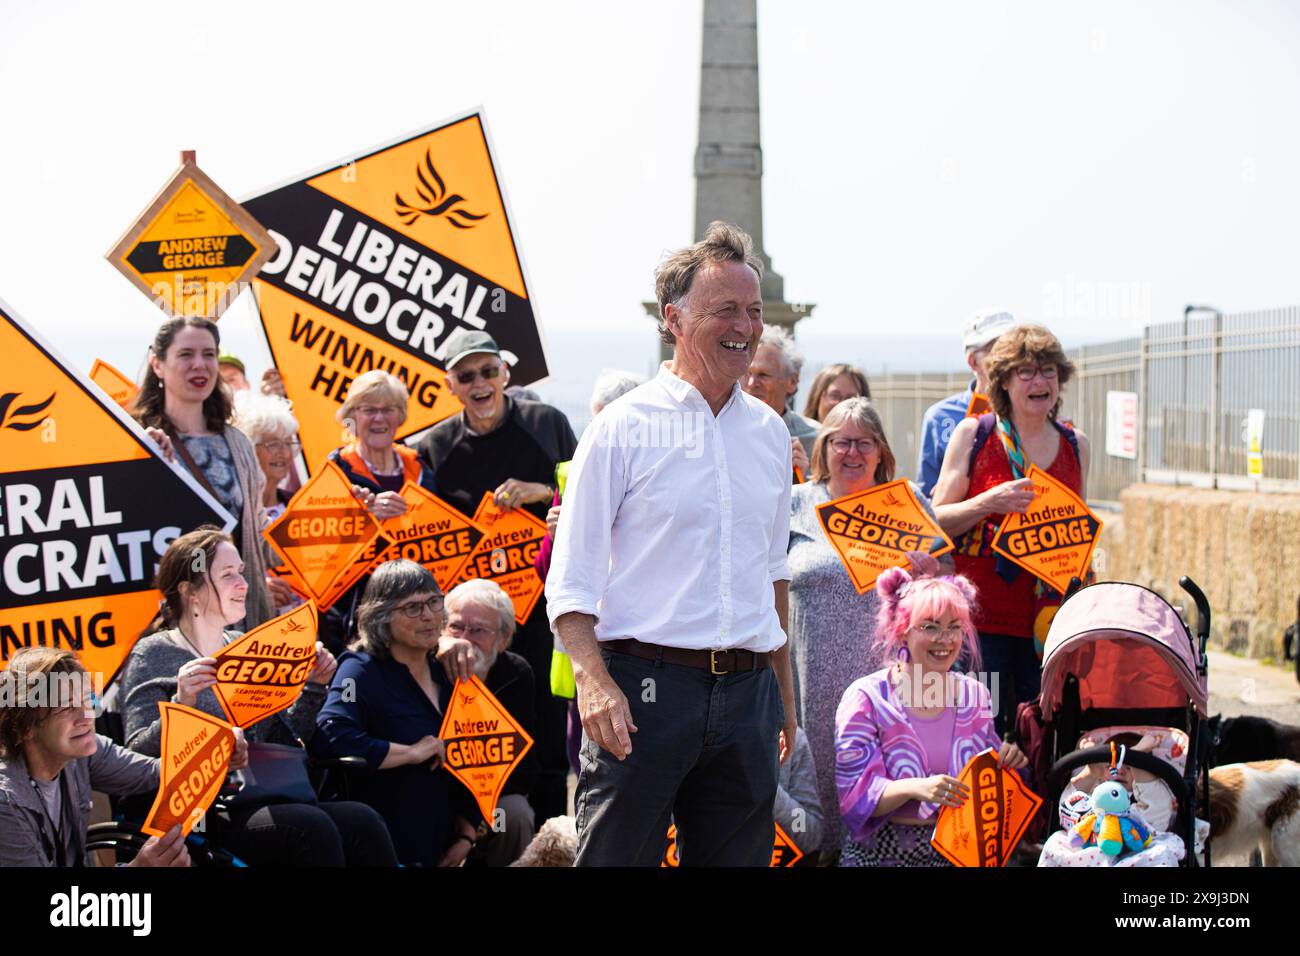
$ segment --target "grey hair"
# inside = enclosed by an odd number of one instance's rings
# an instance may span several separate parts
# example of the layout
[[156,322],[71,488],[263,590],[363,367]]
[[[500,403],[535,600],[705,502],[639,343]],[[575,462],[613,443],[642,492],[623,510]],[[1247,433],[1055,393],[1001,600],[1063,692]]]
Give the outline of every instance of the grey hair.
[[399,604],[411,596],[422,592],[441,593],[434,577],[426,568],[409,560],[399,559],[382,563],[372,572],[357,610],[358,637],[348,646],[350,650],[364,652],[378,660],[388,660],[391,656],[392,631],[389,623]]
[[479,578],[473,578],[457,585],[447,594],[445,602],[449,611],[453,603],[462,601],[480,604],[496,611],[499,617],[498,631],[505,637],[508,648],[514,634],[516,625],[513,601],[495,581]]
[[682,308],[695,276],[701,266],[711,262],[741,262],[751,267],[761,281],[764,270],[763,262],[754,252],[752,238],[736,225],[715,220],[707,227],[704,237],[699,242],[670,254],[655,271],[656,295],[659,312],[658,330],[662,343],[670,346],[675,344],[675,336],[667,327],[665,310],[668,303]]
[[234,402],[235,410],[235,426],[248,437],[253,444],[266,437],[290,438],[298,432],[299,425],[293,413],[291,403],[278,396],[257,394],[250,391],[237,392]]
[[594,382],[590,403],[592,412],[596,414],[607,405],[647,381],[644,377],[632,372],[612,369],[604,369]]
[[757,347],[769,345],[780,349],[788,375],[798,375],[801,371],[805,359],[795,346],[793,336],[784,327],[773,325],[766,325]]

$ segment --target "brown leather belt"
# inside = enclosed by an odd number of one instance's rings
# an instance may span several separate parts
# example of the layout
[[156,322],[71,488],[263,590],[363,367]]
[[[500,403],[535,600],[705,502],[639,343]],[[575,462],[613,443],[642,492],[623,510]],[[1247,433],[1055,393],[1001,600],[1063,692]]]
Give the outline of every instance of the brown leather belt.
[[707,670],[715,676],[723,676],[734,672],[758,670],[770,667],[770,654],[766,652],[758,653],[743,649],[713,651],[694,649],[685,649],[645,643],[630,638],[602,642],[600,647],[644,659],[655,660]]

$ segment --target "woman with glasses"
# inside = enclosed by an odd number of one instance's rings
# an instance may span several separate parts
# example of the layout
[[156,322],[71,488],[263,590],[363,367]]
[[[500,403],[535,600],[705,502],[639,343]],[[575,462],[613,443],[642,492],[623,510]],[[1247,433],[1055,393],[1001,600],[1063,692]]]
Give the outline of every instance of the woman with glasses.
[[[293,493],[290,489],[281,486],[290,476],[301,445],[297,438],[298,424],[289,402],[279,396],[254,394],[250,391],[240,392],[235,402],[235,425],[252,443],[265,483],[261,499],[264,522],[268,524],[282,515]],[[301,604],[303,600],[281,578],[268,575],[267,585],[277,616]],[[271,554],[269,565],[277,563]]]
[[1085,499],[1090,447],[1083,432],[1059,420],[1060,391],[1075,371],[1055,335],[1040,325],[1016,327],[998,338],[985,361],[994,412],[958,423],[948,447],[933,500],[942,525],[958,546],[954,558],[957,570],[973,582],[981,598],[975,620],[985,665],[996,677],[1004,706],[997,708],[997,725],[1000,733],[1020,703],[1038,697],[1043,643],[1062,595],[992,550],[992,542],[1007,513],[1025,513],[1035,497],[1026,473],[1035,464]]
[[399,492],[408,480],[435,492],[433,472],[422,465],[415,450],[396,441],[396,433],[406,419],[409,394],[402,380],[388,372],[376,369],[359,375],[349,388],[347,397],[335,416],[344,427],[345,444],[331,453],[328,459],[340,467],[353,484],[353,491],[367,506],[379,521],[406,513],[407,505]]
[[[838,403],[829,411],[813,444],[808,481],[792,488],[788,560],[792,577],[789,589],[789,634],[793,654],[797,716],[809,739],[817,773],[820,802],[825,814],[822,844],[823,858],[831,858],[843,842],[844,831],[836,807],[834,741],[836,709],[845,690],[853,681],[880,668],[880,658],[872,640],[878,606],[874,590],[860,596],[818,519],[817,506],[893,480],[895,461],[877,412],[866,397],[853,397]],[[927,499],[913,486],[917,499],[929,511]]]
[[[415,450],[395,440],[397,432],[407,417],[409,394],[402,380],[388,372],[376,369],[359,375],[349,388],[346,400],[336,413],[336,418],[343,427],[345,444],[329,454],[328,460],[338,466],[352,484],[352,492],[379,521],[399,516],[407,511],[407,503],[400,492],[408,480],[436,493],[433,471],[421,463]],[[321,617],[321,639],[334,653],[340,653],[356,635],[357,610],[367,580],[364,576]]]
[[859,369],[847,363],[836,363],[825,366],[814,379],[809,391],[803,416],[818,422],[823,421],[833,407],[848,398],[861,397],[870,400],[871,395],[866,375]]
[[1005,767],[1012,771],[1028,763],[1018,746],[1000,741],[992,723],[989,692],[978,680],[953,669],[958,666],[977,671],[981,663],[972,616],[976,591],[965,577],[932,577],[936,562],[927,556],[919,560],[927,574],[914,576],[901,568],[890,568],[877,579],[878,618],[874,629],[876,650],[888,665],[853,682],[843,694],[836,713],[835,772],[839,808],[847,833],[840,863],[844,866],[947,866],[947,862],[930,844],[936,815],[944,806],[959,807],[970,793],[958,778],[969,758],[990,747]]
[[444,625],[444,599],[430,571],[411,561],[394,560],[381,565],[371,574],[358,610],[358,638],[341,658],[317,720],[319,745],[328,755],[364,757],[372,773],[350,781],[350,795],[372,806],[387,822],[399,860],[405,865],[458,866],[486,830],[468,790],[453,778],[443,765],[446,749],[438,735],[454,688],[433,656]]

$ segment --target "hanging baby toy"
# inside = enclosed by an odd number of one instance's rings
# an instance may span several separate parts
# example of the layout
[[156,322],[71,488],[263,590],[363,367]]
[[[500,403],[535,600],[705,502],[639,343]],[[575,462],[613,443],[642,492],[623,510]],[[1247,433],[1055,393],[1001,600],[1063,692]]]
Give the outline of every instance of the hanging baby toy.
[[1111,741],[1110,779],[1095,787],[1091,795],[1091,812],[1085,815],[1071,830],[1086,846],[1096,844],[1107,855],[1117,857],[1127,848],[1138,852],[1151,844],[1152,838],[1151,830],[1136,816],[1130,815],[1132,800],[1127,790],[1118,778],[1127,750],[1122,744],[1116,757],[1116,744]]

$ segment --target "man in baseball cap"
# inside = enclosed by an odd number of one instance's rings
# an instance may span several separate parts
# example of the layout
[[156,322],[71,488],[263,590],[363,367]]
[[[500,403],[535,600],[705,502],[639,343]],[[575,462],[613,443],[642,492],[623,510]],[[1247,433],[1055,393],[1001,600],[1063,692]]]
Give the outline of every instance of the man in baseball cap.
[[974,376],[965,391],[945,398],[929,407],[923,417],[917,473],[917,482],[927,496],[931,495],[938,480],[946,449],[955,427],[967,414],[976,395],[987,397],[989,386],[983,362],[996,339],[1018,324],[1013,315],[1005,309],[990,308],[977,311],[968,316],[963,325],[962,339],[967,363]]
[[[436,424],[417,445],[422,463],[434,474],[439,497],[471,518],[487,491],[491,493],[498,509],[523,509],[543,522],[555,497],[556,465],[571,460],[578,441],[563,412],[542,402],[513,399],[505,390],[510,380],[509,368],[494,338],[482,330],[461,328],[449,335],[445,345],[447,387],[461,402],[465,410]],[[540,771],[528,799],[538,821],[567,813],[567,701],[551,695],[549,678],[553,643],[544,595],[515,633],[510,650],[524,657],[532,667],[535,708],[534,734]],[[445,635],[437,655],[451,678],[470,676],[470,641]]]

